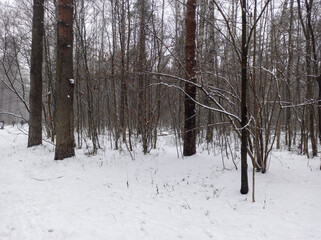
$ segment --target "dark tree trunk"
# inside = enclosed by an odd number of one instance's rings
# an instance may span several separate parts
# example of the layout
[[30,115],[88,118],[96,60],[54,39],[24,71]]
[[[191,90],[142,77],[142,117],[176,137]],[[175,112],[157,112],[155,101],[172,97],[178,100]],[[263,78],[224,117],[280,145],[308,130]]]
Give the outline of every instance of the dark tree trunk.
[[319,86],[318,99],[318,115],[319,119],[318,119],[319,135],[319,139],[321,143],[321,75],[317,77],[317,81]]
[[127,76],[125,66],[125,31],[126,33],[125,16],[126,12],[125,11],[125,4],[124,0],[122,0],[121,3],[121,13],[120,20],[121,18],[120,25],[120,36],[121,56],[121,91],[120,112],[119,114],[120,118],[120,125],[122,132],[123,138],[123,142],[126,142],[126,130],[127,114],[126,116],[127,111],[126,107],[127,97]]
[[[306,88],[306,97],[307,101],[313,100],[313,90],[314,84],[312,76],[313,73],[311,64],[316,60],[311,57],[315,49],[313,45],[314,41],[314,36],[312,27],[311,22],[311,17],[313,1],[314,0],[306,1],[305,2],[307,16],[306,14],[306,23],[304,23],[301,10],[300,0],[297,0],[299,18],[301,23],[302,29],[305,36],[306,44],[306,57],[305,55],[306,63],[307,80],[306,83],[307,87]],[[314,107],[312,102],[307,107],[307,111],[306,120],[308,124],[307,128],[309,135],[307,135],[306,141],[308,144],[308,137],[310,136],[312,148],[312,157],[317,156],[317,147],[315,134],[314,129]],[[306,146],[306,152],[308,156],[308,149]],[[316,68],[313,69],[316,70]]]
[[[289,34],[288,45],[288,51],[289,57],[287,66],[286,87],[286,100],[289,105],[292,101],[291,84],[290,78],[291,80],[291,68],[293,64],[293,44],[292,40],[293,22],[293,17],[294,13],[293,12],[293,8],[294,0],[290,0],[290,21],[288,33]],[[288,145],[288,150],[291,151],[292,143],[292,134],[293,136],[292,127],[292,112],[290,107],[289,106],[286,110],[286,132],[287,138],[286,136],[286,141]]]
[[247,57],[248,53],[247,38],[247,22],[246,9],[247,3],[246,5],[246,0],[242,0],[242,47],[241,51],[242,56],[241,63],[241,76],[242,80],[241,93],[241,146],[241,188],[240,192],[243,194],[247,194],[249,189],[248,188],[248,178],[247,167],[248,169],[247,160],[247,140],[248,136],[247,123],[247,106],[246,102],[247,98]]
[[44,0],[34,0],[33,5],[32,41],[31,58],[30,81],[30,94],[29,103],[30,111],[29,124],[28,147],[39,145],[42,143],[42,72],[43,50],[44,19]]
[[[185,111],[184,139],[184,143],[183,156],[189,156],[196,154],[196,117],[195,104],[194,100],[196,96],[196,86],[187,82],[185,85],[185,92],[186,92],[184,101]],[[195,41],[196,23],[195,18],[196,0],[187,0],[187,10],[185,23],[186,27],[186,40],[185,44],[186,65],[187,79],[192,82],[196,82],[195,73],[196,62],[195,57]]]
[[58,31],[57,68],[56,93],[57,94],[56,101],[56,139],[55,160],[61,160],[75,155],[74,148],[74,124],[73,101],[74,84],[73,75],[73,0],[58,0]]
[[139,58],[138,71],[141,73],[138,80],[139,80],[139,84],[138,105],[138,134],[142,135],[143,150],[144,154],[146,154],[148,150],[147,128],[146,109],[146,76],[144,72],[146,71],[146,46],[145,39],[146,41],[145,22],[145,0],[141,0],[141,11],[140,28],[139,51]]
[[[313,55],[312,46],[312,34],[313,32],[311,24],[311,16],[313,0],[309,0],[309,4],[307,0],[306,3],[307,18],[306,29],[306,57],[307,79],[307,95],[306,93],[307,100],[309,100],[313,99],[313,90],[314,80],[312,76],[313,74],[313,65],[312,67],[313,62],[312,53]],[[314,128],[314,107],[312,103],[308,105],[308,111],[309,111],[307,115],[308,121],[308,129],[309,129],[312,148],[312,157],[317,156],[317,149],[316,138]]]
[[[218,70],[217,65],[216,55],[215,42],[215,34],[213,26],[212,28],[212,24],[214,25],[215,24],[215,20],[214,11],[215,6],[215,5],[213,1],[208,4],[209,9],[209,20],[211,24],[209,28],[209,47],[208,52],[209,56],[208,65],[208,71],[213,71],[214,68],[215,69],[214,71],[216,74]],[[214,113],[212,110],[208,110],[207,123],[206,135],[206,139],[207,143],[212,143],[213,141],[214,121]],[[209,80],[209,85],[213,85],[216,78],[212,77]],[[208,98],[208,96],[206,96],[206,97],[205,104],[206,102],[209,106],[210,102]]]

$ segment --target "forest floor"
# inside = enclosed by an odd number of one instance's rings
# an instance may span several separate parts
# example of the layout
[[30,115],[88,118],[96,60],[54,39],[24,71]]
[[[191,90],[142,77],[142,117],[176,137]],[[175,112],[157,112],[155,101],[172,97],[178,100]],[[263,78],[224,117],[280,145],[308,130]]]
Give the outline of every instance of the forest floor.
[[257,173],[255,181],[255,203],[252,202],[252,168],[249,166],[250,191],[248,195],[239,194],[240,182],[240,170],[236,170],[231,160],[225,159],[225,170],[223,169],[222,156],[199,149],[199,153],[189,158],[178,158],[174,141],[170,135],[161,139],[159,148],[145,156],[137,150],[134,161],[128,152],[112,150],[107,139],[100,143],[103,148],[96,156],[88,156],[86,149],[76,150],[76,157],[60,161],[54,161],[54,146],[46,142],[41,146],[27,149],[27,135],[16,128],[8,127],[0,131],[0,240],[7,240],[70,240],[112,240],[116,239],[127,240],[143,239],[154,240],[194,239],[240,240],[279,239],[304,240],[321,239],[321,175],[319,157],[310,160],[303,156],[285,151],[274,151],[271,158],[269,170],[266,174]]

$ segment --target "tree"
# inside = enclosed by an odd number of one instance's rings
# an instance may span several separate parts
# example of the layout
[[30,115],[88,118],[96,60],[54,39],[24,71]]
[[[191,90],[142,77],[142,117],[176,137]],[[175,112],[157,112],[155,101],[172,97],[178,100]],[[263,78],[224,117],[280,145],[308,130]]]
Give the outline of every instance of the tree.
[[144,73],[146,70],[146,37],[145,26],[146,22],[145,17],[146,4],[145,0],[140,0],[140,25],[139,42],[138,57],[139,61],[138,66],[138,71],[143,74],[139,77],[139,83],[138,106],[138,133],[142,135],[143,151],[146,154],[148,150],[147,127],[146,110],[146,81],[147,79]]
[[56,137],[55,160],[61,160],[75,155],[74,148],[74,124],[73,101],[74,86],[73,73],[73,0],[58,0],[58,31],[57,42],[58,46],[57,53],[57,63],[56,95]]
[[[321,75],[317,77],[317,81],[319,86],[318,93],[318,108],[319,124],[319,137],[321,142]],[[321,165],[320,168],[321,170]]]
[[126,142],[126,133],[127,113],[128,109],[127,94],[127,78],[125,62],[126,46],[125,47],[126,41],[126,35],[125,37],[126,31],[126,20],[125,1],[121,0],[120,13],[120,30],[120,34],[119,38],[120,38],[121,60],[121,96],[119,114],[120,121],[120,125],[122,132],[123,138],[123,142]]
[[248,194],[248,180],[247,167],[248,169],[247,160],[247,145],[248,141],[247,116],[247,84],[248,86],[247,79],[247,59],[248,55],[247,34],[247,11],[246,7],[247,7],[247,0],[242,0],[242,26],[241,61],[241,191],[240,189],[241,194]]
[[34,0],[33,3],[32,43],[31,56],[30,79],[30,90],[29,107],[30,111],[29,124],[28,147],[39,145],[42,143],[42,73],[43,51],[44,20],[44,0]]
[[[207,59],[208,63],[208,69],[209,71],[213,70],[217,72],[218,71],[217,62],[217,56],[215,48],[216,47],[215,34],[213,25],[215,24],[215,20],[214,9],[215,6],[213,1],[212,0],[209,4],[209,22],[211,23],[209,29],[209,35],[208,58],[210,59]],[[211,143],[213,141],[214,121],[214,115],[213,111],[209,110],[208,113],[207,125],[206,134],[206,139],[207,143]],[[209,84],[213,84],[215,80],[214,76],[211,76],[209,80]],[[207,97],[204,100],[210,104]]]
[[[195,107],[196,87],[195,85],[187,82],[185,84],[185,97],[184,101],[185,111],[184,139],[184,143],[183,156],[189,156],[196,154],[196,115]],[[185,52],[186,70],[186,78],[192,82],[196,82],[195,73],[196,62],[195,57],[195,41],[196,23],[195,18],[196,0],[187,0],[187,8],[185,24],[186,28]]]
[[[315,72],[316,68],[314,62],[316,63],[316,57],[313,60],[313,56],[316,56],[315,50],[315,46],[313,46],[315,42],[314,35],[311,23],[311,16],[312,12],[313,0],[305,1],[307,15],[306,18],[306,25],[303,20],[301,9],[300,0],[297,0],[299,16],[302,27],[306,42],[305,51],[306,49],[306,54],[305,58],[306,62],[307,84],[307,88],[306,97],[307,101],[311,101],[313,98],[313,90],[314,80],[316,76],[312,77]],[[308,112],[306,116],[307,117],[306,121],[308,122],[308,131],[310,136],[312,148],[312,157],[317,156],[317,147],[315,134],[314,127],[314,107],[311,102],[308,106]]]

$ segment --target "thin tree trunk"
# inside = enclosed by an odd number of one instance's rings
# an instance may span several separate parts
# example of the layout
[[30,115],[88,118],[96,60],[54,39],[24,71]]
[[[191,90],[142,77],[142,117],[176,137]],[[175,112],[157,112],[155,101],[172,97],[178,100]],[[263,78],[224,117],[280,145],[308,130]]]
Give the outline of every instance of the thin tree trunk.
[[[209,67],[209,71],[216,69],[213,71],[217,72],[218,70],[215,65],[217,64],[215,53],[215,33],[212,24],[214,25],[215,23],[214,10],[214,2],[212,1],[210,2],[209,3],[209,20],[211,24],[210,23],[209,32]],[[214,112],[211,110],[207,110],[208,112],[207,120],[206,135],[206,140],[208,144],[213,142],[214,121]],[[209,85],[214,85],[215,80],[213,76],[210,80]],[[209,102],[207,97],[207,101],[209,105],[210,104],[210,100]]]
[[[291,105],[292,100],[291,99],[291,91],[290,86],[291,82],[290,82],[292,63],[293,65],[293,46],[292,39],[293,19],[293,6],[294,0],[290,0],[290,23],[288,35],[289,35],[288,44],[288,51],[289,57],[287,67],[286,89],[286,100],[288,105]],[[286,110],[286,125],[287,135],[286,133],[287,139],[286,141],[288,145],[288,150],[291,151],[292,143],[292,136],[293,134],[291,120],[291,109],[289,106]]]
[[319,128],[319,140],[321,143],[321,75],[317,77],[317,81],[319,86],[318,99],[318,114],[319,120],[318,124]]
[[[256,161],[258,170],[262,169],[263,163],[263,153],[262,144],[264,144],[260,141],[262,134],[262,123],[260,120],[260,115],[259,113],[260,109],[260,105],[258,100],[262,98],[259,95],[260,91],[257,92],[257,88],[256,81],[257,83],[256,74],[256,70],[257,66],[256,65],[257,43],[256,44],[257,39],[256,26],[253,32],[253,65],[252,69],[253,73],[252,75],[253,95],[253,109],[255,122],[254,127],[254,136],[253,143],[256,155]],[[254,19],[258,18],[257,17],[257,1],[255,1],[254,12]]]
[[53,111],[53,107],[52,102],[54,89],[53,88],[53,82],[52,69],[51,64],[52,66],[49,50],[49,45],[48,38],[44,32],[44,40],[45,68],[48,82],[47,87],[47,109],[46,123],[49,128],[50,132],[51,141],[54,142],[55,133],[54,126]]
[[121,66],[121,90],[120,95],[121,93],[120,107],[119,111],[120,111],[119,115],[120,121],[120,125],[122,132],[123,143],[124,142],[126,142],[126,131],[127,113],[126,106],[125,102],[127,101],[127,75],[125,71],[125,52],[126,54],[125,45],[125,32],[126,28],[125,21],[125,4],[124,0],[121,0],[120,27],[120,36]]
[[143,150],[144,154],[146,154],[148,150],[147,130],[146,107],[146,76],[144,72],[145,72],[146,68],[146,49],[145,42],[146,38],[145,27],[145,9],[146,5],[145,4],[145,0],[141,0],[141,10],[140,15],[141,13],[140,25],[139,54],[139,58],[138,71],[142,74],[138,77],[139,83],[138,82],[139,87],[138,100],[138,134],[142,134],[142,140]]
[[[126,77],[128,78],[127,81],[129,81],[129,73],[128,75],[130,68],[130,49],[131,31],[131,19],[130,8],[130,4],[129,0],[127,0],[127,19],[128,23],[127,25],[128,31],[127,38],[126,57],[126,73],[127,71]],[[127,115],[127,120],[128,136],[129,150],[131,151],[133,150],[131,137],[132,135],[132,128],[130,122],[130,116],[129,109],[128,98],[126,94],[125,101],[125,111]]]

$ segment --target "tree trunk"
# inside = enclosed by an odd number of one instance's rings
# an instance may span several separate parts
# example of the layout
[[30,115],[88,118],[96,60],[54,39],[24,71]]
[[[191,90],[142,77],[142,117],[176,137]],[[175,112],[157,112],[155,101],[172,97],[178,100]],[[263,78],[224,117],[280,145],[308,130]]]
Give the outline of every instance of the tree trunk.
[[[290,24],[288,34],[289,34],[288,45],[288,51],[289,57],[287,67],[286,88],[286,101],[288,105],[291,105],[292,100],[291,93],[290,85],[291,85],[290,79],[291,77],[291,70],[293,62],[293,46],[292,39],[293,19],[293,6],[294,0],[290,0]],[[292,143],[292,136],[293,134],[291,120],[291,109],[289,106],[286,110],[286,131],[287,129],[286,137],[287,135],[286,141],[288,145],[288,150],[291,151]]]
[[45,69],[48,83],[47,84],[47,109],[46,124],[48,126],[50,133],[50,137],[52,142],[54,142],[55,133],[53,117],[53,109],[52,102],[54,89],[53,88],[53,84],[54,80],[53,79],[52,68],[52,64],[49,51],[49,45],[48,38],[44,32],[44,53]]
[[242,39],[241,58],[242,56],[241,63],[241,75],[242,81],[241,79],[242,84],[241,89],[241,142],[241,191],[240,189],[241,194],[247,194],[249,189],[248,184],[248,178],[247,167],[248,169],[247,160],[247,137],[248,133],[247,126],[247,106],[246,102],[247,98],[247,57],[248,53],[247,38],[247,24],[246,7],[247,5],[246,0],[242,0]]
[[127,76],[125,66],[125,52],[126,54],[125,45],[125,34],[126,30],[125,13],[126,15],[125,8],[125,4],[124,0],[121,1],[120,26],[120,40],[121,60],[121,93],[120,91],[121,96],[119,114],[120,121],[120,125],[122,132],[123,143],[124,142],[126,142],[126,125],[127,113],[126,104],[125,104],[127,100]]
[[[187,82],[185,85],[185,92],[186,92],[184,101],[185,111],[184,139],[184,143],[183,156],[189,156],[196,154],[196,117],[195,104],[194,100],[196,96],[196,86]],[[187,10],[185,23],[186,29],[186,35],[185,50],[187,79],[192,82],[196,82],[195,73],[196,62],[195,59],[195,41],[196,23],[195,18],[196,0],[187,0]]]
[[146,38],[145,25],[145,0],[141,0],[141,10],[140,14],[141,14],[140,24],[140,28],[139,51],[139,60],[138,71],[141,73],[138,80],[139,80],[139,84],[138,105],[138,134],[141,134],[142,136],[143,151],[145,155],[146,154],[148,150],[147,130],[146,107],[146,77],[144,71],[145,73],[146,67],[146,49],[145,42]]
[[[263,142],[261,141],[262,137],[262,123],[260,120],[260,115],[261,109],[260,102],[257,100],[261,99],[260,92],[261,91],[257,91],[258,86],[257,86],[256,82],[258,81],[257,78],[256,70],[257,66],[256,64],[257,44],[257,34],[256,25],[253,32],[253,47],[252,74],[252,78],[253,100],[253,110],[255,122],[253,132],[254,133],[253,144],[255,151],[256,158],[257,170],[261,170],[261,169],[263,165]],[[257,1],[255,1],[254,10],[254,19],[257,19]]]
[[319,86],[318,99],[318,114],[319,120],[318,124],[319,130],[319,136],[320,140],[319,138],[320,142],[321,142],[321,75],[317,77],[317,81]]
[[[212,25],[210,25],[209,30],[209,46],[208,53],[209,51],[208,70],[212,72],[215,68],[214,72],[217,72],[218,70],[216,66],[217,60],[216,62],[215,45],[215,34],[214,29]],[[213,142],[214,121],[214,112],[211,110],[207,110],[208,112],[207,120],[206,133],[206,140],[208,144]],[[209,19],[210,23],[214,25],[215,24],[214,7],[214,3],[213,1],[209,3]],[[209,85],[214,85],[215,78],[211,77],[209,80]],[[206,100],[210,107],[210,102],[207,97]]]
[[[312,10],[313,0],[305,1],[307,15],[306,18],[306,25],[304,22],[302,17],[302,13],[301,9],[300,0],[297,0],[299,17],[305,37],[306,43],[306,57],[305,55],[306,65],[307,79],[306,86],[307,84],[306,100],[309,101],[313,100],[313,86],[312,67],[311,65],[313,61],[312,56],[312,46],[314,37],[313,34],[313,30],[311,24],[311,14]],[[314,129],[314,107],[312,102],[307,105],[307,111],[306,120],[308,125],[307,129],[310,136],[312,148],[312,157],[317,156],[317,150],[316,139]],[[306,151],[308,155],[308,150],[306,147]],[[307,140],[306,139],[308,145],[308,138]]]
[[57,106],[56,111],[56,139],[55,160],[61,160],[75,155],[74,148],[74,122],[73,101],[74,93],[73,66],[73,0],[58,0],[58,35],[57,42],[58,40],[57,59],[57,69],[56,92],[57,96],[56,101]]
[[29,128],[28,143],[28,147],[42,144],[42,72],[43,50],[44,19],[44,0],[34,0],[33,5],[33,12],[32,35],[31,64],[30,75],[30,94],[29,103],[30,107]]
[[[306,57],[307,79],[307,90],[306,97],[308,101],[313,99],[313,87],[314,83],[312,75],[313,73],[312,69],[312,65],[311,65],[313,60],[312,58],[311,33],[312,29],[310,27],[312,26],[308,23],[311,22],[311,19],[312,1],[310,0],[310,3],[306,5],[307,11],[307,20],[306,41]],[[308,105],[308,115],[307,113],[308,128],[310,135],[311,142],[312,148],[312,157],[317,156],[317,149],[315,133],[314,128],[314,107],[312,103]]]

